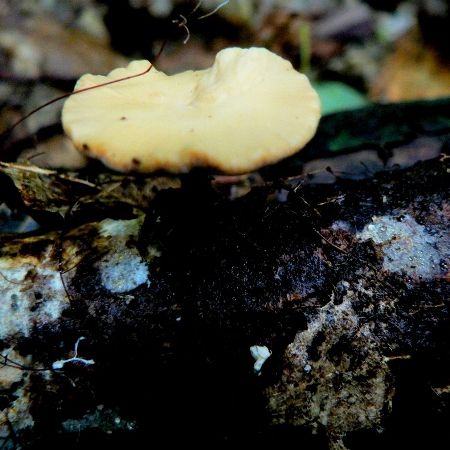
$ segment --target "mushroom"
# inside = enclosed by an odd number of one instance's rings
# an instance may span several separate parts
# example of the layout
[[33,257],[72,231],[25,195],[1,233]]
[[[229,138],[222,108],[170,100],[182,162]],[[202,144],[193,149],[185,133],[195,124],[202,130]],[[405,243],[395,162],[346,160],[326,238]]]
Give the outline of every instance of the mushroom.
[[[276,162],[296,152],[306,144],[314,134],[320,117],[320,105],[318,96],[305,76],[295,71],[290,62],[263,48],[229,48],[219,52],[212,67],[206,70],[188,71],[170,76],[153,68],[143,75],[83,92],[68,99],[63,108],[62,118],[64,130],[79,150],[102,161],[106,165],[119,171],[151,172],[160,169],[176,173],[184,173],[195,167],[210,167],[227,174],[245,173]],[[150,63],[145,60],[131,62],[126,68],[115,69],[107,76],[84,75],[78,80],[75,90],[80,90],[145,71]]]

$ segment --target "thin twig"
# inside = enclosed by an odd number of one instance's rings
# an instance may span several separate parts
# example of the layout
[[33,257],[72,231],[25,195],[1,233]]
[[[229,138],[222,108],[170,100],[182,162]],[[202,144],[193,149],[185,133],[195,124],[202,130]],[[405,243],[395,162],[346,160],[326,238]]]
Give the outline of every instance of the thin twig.
[[332,242],[324,236],[315,228],[313,228],[313,231],[318,235],[327,243],[339,251],[347,255],[348,255],[348,252],[342,248],[338,246]]
[[35,173],[42,175],[49,176],[55,176],[68,181],[76,183],[85,185],[92,188],[99,188],[95,184],[83,179],[76,178],[66,174],[60,174],[55,170],[42,168],[37,166],[31,165],[24,165],[16,163],[9,163],[0,161],[0,167],[9,168]]
[[18,369],[26,371],[45,371],[50,370],[52,369],[44,368],[37,368],[26,366],[13,360],[8,357],[8,355],[0,354],[0,366],[5,367],[9,367]]
[[203,15],[198,17],[197,20],[201,20],[211,16],[221,9],[223,7],[229,3],[229,0],[226,0],[221,3],[213,10]]
[[196,12],[202,4],[203,2],[203,0],[199,0],[194,8],[189,15],[190,16]]
[[9,279],[1,272],[0,273],[0,277],[7,281],[8,282],[12,284],[23,286],[26,283],[22,282],[13,281]]
[[[145,75],[152,69],[153,65],[154,64],[150,63],[148,68],[143,71],[136,74],[114,80],[109,81],[95,85],[75,90],[71,92],[62,95],[46,102],[28,113],[0,134],[0,139],[3,139],[11,133],[15,128],[26,120],[31,116],[37,112],[52,104],[69,97],[73,95],[79,94],[83,92],[113,84],[119,82],[128,80]],[[167,41],[164,41],[155,59],[157,60],[161,54],[165,46]]]
[[177,24],[177,26],[183,28],[186,32],[186,36],[184,40],[183,39],[183,44],[185,44],[189,41],[190,37],[190,33],[189,29],[187,25],[188,20],[187,19],[184,15],[180,14],[179,17],[182,19],[176,19],[172,20],[172,23]]

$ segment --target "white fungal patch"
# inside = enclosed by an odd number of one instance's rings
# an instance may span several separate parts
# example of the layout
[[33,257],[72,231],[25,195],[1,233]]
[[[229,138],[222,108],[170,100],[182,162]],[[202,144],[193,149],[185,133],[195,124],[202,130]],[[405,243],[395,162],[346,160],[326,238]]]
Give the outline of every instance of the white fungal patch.
[[383,253],[383,269],[389,272],[404,273],[412,277],[428,280],[440,274],[440,267],[441,257],[437,247],[439,236],[433,234],[424,226],[416,222],[414,218],[407,214],[399,217],[391,216],[376,216],[372,218],[372,223],[366,225],[362,231],[356,235],[360,240],[365,241],[371,239],[374,243],[382,245]]
[[61,276],[61,274],[57,271],[43,268],[38,271],[44,282],[41,292],[45,301],[40,303],[36,310],[42,320],[49,321],[56,321],[61,315],[64,309],[69,306],[69,300],[65,291]]
[[59,272],[45,266],[45,261],[40,261],[33,264],[19,256],[15,258],[0,258],[0,340],[16,335],[29,336],[34,325],[55,321],[60,317],[63,310],[70,305]]
[[100,270],[101,279],[103,287],[113,293],[122,293],[130,291],[143,284],[148,282],[148,269],[145,263],[142,259],[137,250],[124,248],[124,252],[115,251],[109,254],[101,260],[98,266]]
[[106,219],[100,223],[99,234],[105,237],[109,236],[114,237],[137,237],[143,222],[144,216],[138,218],[129,220],[120,220]]
[[[389,387],[388,367],[378,347],[378,337],[374,335],[370,324],[361,323],[358,311],[353,310],[353,302],[359,302],[360,290],[353,285],[349,285],[341,303],[336,304],[331,300],[320,308],[307,314],[308,323],[306,329],[298,332],[292,343],[288,345],[283,358],[281,379],[272,386],[267,388],[268,410],[274,424],[287,424],[297,426],[308,426],[315,432],[325,427],[340,436],[354,430],[378,427],[391,403],[393,392]],[[353,358],[354,353],[362,357]],[[332,448],[344,448],[336,446]]]
[[4,263],[0,262],[0,340],[4,339],[16,333],[22,334],[27,336],[29,334],[30,322],[30,296],[23,292],[23,287],[20,283],[24,283],[24,279],[30,267],[24,266],[14,269],[6,268]]
[[250,352],[255,361],[254,366],[254,372],[258,374],[260,374],[262,367],[265,362],[271,355],[271,351],[265,346],[260,346],[256,345],[250,347]]
[[131,238],[137,238],[138,234],[143,222],[143,217],[130,220],[114,220],[106,219],[100,223],[100,235],[106,238],[110,238],[110,251],[97,265],[100,271],[101,282],[104,288],[113,293],[124,293],[132,290],[145,283],[149,283],[148,277],[149,275],[147,265],[140,255],[137,249],[126,245],[127,241]]

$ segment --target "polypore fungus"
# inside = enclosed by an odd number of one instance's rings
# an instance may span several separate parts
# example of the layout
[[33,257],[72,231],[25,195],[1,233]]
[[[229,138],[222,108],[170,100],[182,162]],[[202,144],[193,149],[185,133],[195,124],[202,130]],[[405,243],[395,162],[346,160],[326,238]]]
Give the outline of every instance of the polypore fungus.
[[[207,166],[229,174],[245,173],[275,162],[293,154],[305,145],[314,134],[320,117],[320,105],[318,97],[305,76],[295,71],[290,62],[263,48],[229,48],[218,53],[212,67],[205,70],[185,72],[169,76],[153,68],[144,75],[87,91],[70,97],[65,103],[62,117],[64,129],[79,150],[101,160],[115,170],[148,172],[160,169],[175,172],[186,172],[196,166]],[[142,72],[149,66],[149,61],[142,60],[130,63],[128,67],[114,70],[107,77],[87,74],[80,78],[75,89],[82,89]]]

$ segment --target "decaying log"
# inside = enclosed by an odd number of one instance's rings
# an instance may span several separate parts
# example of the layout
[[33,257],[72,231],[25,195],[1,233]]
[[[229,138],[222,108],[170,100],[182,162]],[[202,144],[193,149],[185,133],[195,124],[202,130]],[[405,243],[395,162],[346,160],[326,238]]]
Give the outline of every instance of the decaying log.
[[104,444],[164,440],[168,443],[244,443],[256,445],[272,440],[279,445],[297,442],[309,448],[371,448],[403,440],[404,445],[426,434],[428,439],[450,443],[446,422],[450,411],[449,291],[450,219],[449,184],[450,158],[445,155],[404,170],[380,175],[366,181],[340,181],[332,185],[263,185],[232,201],[207,185],[159,190],[147,211],[134,209],[134,218],[93,221],[84,224],[65,222],[63,228],[26,237],[2,236],[0,244],[0,448],[69,446],[74,449],[93,442]]
[[299,446],[310,449],[371,449],[399,447],[447,448],[450,443],[450,373],[449,281],[450,235],[449,170],[450,100],[427,103],[379,106],[323,118],[316,136],[302,153],[251,176],[214,178],[210,184],[204,173],[183,177],[119,175],[92,164],[78,174],[0,162],[0,200],[33,216],[42,227],[26,235],[0,234],[0,449],[81,447],[93,445],[139,448],[164,440],[167,446],[197,444],[240,446]]

